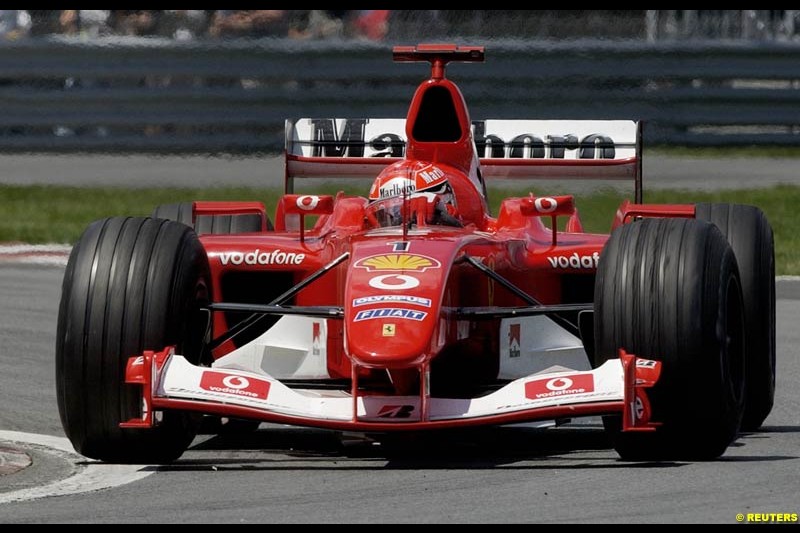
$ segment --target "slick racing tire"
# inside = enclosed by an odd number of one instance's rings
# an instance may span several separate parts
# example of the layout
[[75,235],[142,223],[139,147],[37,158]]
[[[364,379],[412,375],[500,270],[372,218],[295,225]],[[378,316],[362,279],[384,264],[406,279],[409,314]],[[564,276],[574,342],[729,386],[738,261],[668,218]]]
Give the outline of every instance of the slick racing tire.
[[[151,214],[152,218],[157,218],[176,221],[194,228],[197,234],[232,234],[256,232],[261,232],[261,220],[259,216],[254,214],[226,215],[204,215],[198,216],[194,226],[192,222],[193,203],[189,202],[166,204],[157,206]],[[267,215],[266,220],[266,227],[268,231],[273,231],[274,227],[271,221]]]
[[691,219],[646,219],[619,227],[612,234],[604,249],[598,266],[595,289],[595,365],[617,357],[620,348],[638,357],[662,361],[661,377],[654,388],[646,390],[651,403],[653,421],[663,424],[654,431],[642,433],[622,432],[620,416],[604,417],[604,424],[619,455],[625,460],[708,460],[720,456],[737,436],[743,411],[745,343],[741,289],[737,264],[733,251],[720,231],[713,224]]
[[736,256],[742,284],[746,333],[745,382],[745,403],[742,424],[742,431],[754,431],[758,429],[770,413],[774,402],[776,376],[775,309],[775,268],[773,231],[764,213],[758,208],[753,206],[730,204],[696,204],[696,218],[710,222],[716,225],[729,242]]
[[125,384],[125,370],[128,359],[147,350],[157,351],[171,345],[194,364],[200,362],[208,316],[200,309],[208,303],[209,266],[205,252],[192,228],[175,222],[145,218],[116,217],[96,221],[88,227],[72,250],[64,276],[57,328],[56,357],[57,401],[63,428],[76,450],[84,456],[109,462],[153,464],[173,461],[183,453],[195,436],[197,417],[184,412],[168,411],[156,414],[157,425],[150,429],[120,429],[119,424],[142,415],[141,386]]

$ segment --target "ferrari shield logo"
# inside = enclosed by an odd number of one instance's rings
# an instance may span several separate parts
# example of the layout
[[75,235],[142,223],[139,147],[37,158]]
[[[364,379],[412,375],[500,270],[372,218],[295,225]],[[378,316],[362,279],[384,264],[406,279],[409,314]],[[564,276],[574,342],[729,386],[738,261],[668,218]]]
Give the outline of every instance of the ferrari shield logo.
[[383,336],[386,337],[394,337],[396,332],[396,328],[395,324],[385,324],[382,326]]

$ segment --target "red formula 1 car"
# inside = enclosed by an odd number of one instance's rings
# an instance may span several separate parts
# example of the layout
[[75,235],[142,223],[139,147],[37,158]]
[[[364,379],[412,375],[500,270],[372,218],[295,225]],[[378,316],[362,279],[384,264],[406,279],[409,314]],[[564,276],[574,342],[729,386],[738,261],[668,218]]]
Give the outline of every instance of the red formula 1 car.
[[[163,462],[177,459],[194,439],[198,415],[376,433],[561,420],[600,414],[619,454],[626,459],[702,459],[720,456],[742,428],[757,429],[772,409],[775,379],[775,311],[772,228],[759,208],[740,205],[642,205],[639,124],[629,121],[585,121],[471,120],[461,92],[444,74],[449,61],[483,62],[484,48],[441,45],[394,48],[396,62],[431,62],[431,76],[416,89],[406,120],[303,119],[287,122],[286,191],[275,208],[274,225],[259,202],[199,202],[159,206],[150,218],[115,217],[91,223],[73,249],[65,275],[58,324],[56,359],[58,402],[64,430],[79,453],[96,459],[125,462]],[[585,233],[571,195],[506,198],[495,216],[488,211],[485,181],[495,177],[618,178],[635,180],[635,202],[620,205],[610,235]],[[293,194],[295,178],[371,176],[369,197]]]

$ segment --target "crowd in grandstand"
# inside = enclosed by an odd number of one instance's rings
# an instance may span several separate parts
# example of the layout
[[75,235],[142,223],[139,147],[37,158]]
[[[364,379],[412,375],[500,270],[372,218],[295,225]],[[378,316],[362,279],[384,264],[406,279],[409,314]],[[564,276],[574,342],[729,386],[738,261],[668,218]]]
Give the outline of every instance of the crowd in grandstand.
[[0,10],[0,38],[10,40],[31,37],[54,35],[97,37],[114,35],[175,38],[181,40],[200,38],[274,37],[309,38],[357,38],[381,40],[386,34],[390,10],[142,10]]
[[800,11],[796,10],[0,10],[0,41],[55,35],[86,39],[115,36],[159,37],[179,40],[257,38],[390,40],[396,38],[413,41],[421,36],[458,37],[562,39],[576,38],[667,39],[795,39],[800,25]]

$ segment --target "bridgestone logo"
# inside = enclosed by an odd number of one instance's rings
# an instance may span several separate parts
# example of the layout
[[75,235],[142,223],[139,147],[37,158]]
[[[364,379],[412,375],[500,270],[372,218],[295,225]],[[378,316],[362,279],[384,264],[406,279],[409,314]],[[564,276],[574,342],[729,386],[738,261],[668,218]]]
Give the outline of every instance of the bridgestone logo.
[[284,252],[279,249],[262,252],[259,248],[253,251],[245,253],[241,252],[220,253],[218,257],[223,266],[230,264],[235,265],[260,265],[264,266],[275,265],[299,265],[303,263],[306,255],[304,253]]

